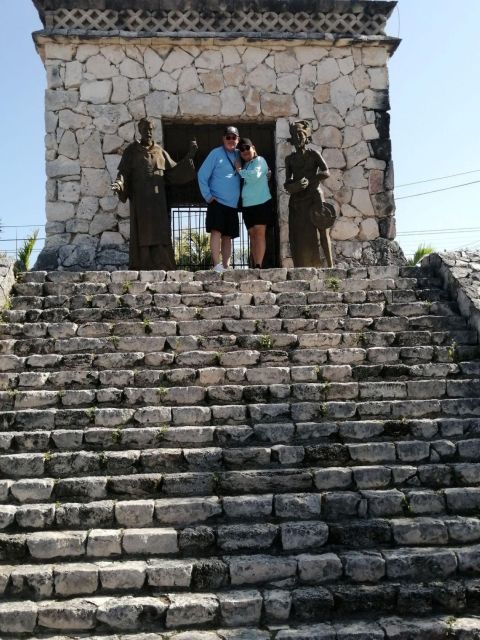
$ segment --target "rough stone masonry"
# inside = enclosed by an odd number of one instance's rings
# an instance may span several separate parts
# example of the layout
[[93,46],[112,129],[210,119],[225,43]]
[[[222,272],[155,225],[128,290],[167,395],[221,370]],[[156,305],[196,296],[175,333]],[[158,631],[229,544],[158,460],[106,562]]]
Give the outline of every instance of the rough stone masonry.
[[288,197],[281,187],[285,179],[284,158],[290,151],[288,123],[299,118],[313,121],[313,143],[321,149],[331,171],[325,191],[340,213],[332,232],[337,262],[376,264],[401,262],[404,257],[395,241],[393,173],[389,132],[388,60],[399,41],[384,34],[385,24],[396,3],[373,0],[346,2],[339,0],[290,0],[288,13],[277,0],[223,2],[213,7],[202,1],[168,3],[145,0],[34,0],[45,28],[33,35],[47,72],[46,108],[46,244],[36,267],[44,269],[122,269],[127,263],[129,229],[128,210],[109,191],[123,149],[135,136],[135,122],[146,115],[157,120],[157,136],[161,136],[163,121],[183,123],[254,122],[275,124],[276,171],[280,266],[292,266],[288,237]]

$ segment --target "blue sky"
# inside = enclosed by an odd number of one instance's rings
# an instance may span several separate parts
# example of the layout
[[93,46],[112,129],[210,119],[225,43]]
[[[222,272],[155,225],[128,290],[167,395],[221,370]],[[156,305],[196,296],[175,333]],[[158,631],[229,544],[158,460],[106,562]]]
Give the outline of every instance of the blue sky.
[[[465,247],[480,249],[480,221],[479,216],[480,182],[454,190],[450,187],[480,180],[480,164],[478,157],[480,139],[478,25],[480,21],[480,0],[460,0],[453,9],[451,0],[401,0],[389,23],[388,34],[401,37],[403,41],[390,62],[391,130],[396,182],[398,240],[407,253],[412,253],[419,243],[431,244],[438,250]],[[40,28],[41,24],[30,0],[3,0],[0,27],[0,58],[3,70],[0,98],[0,138],[2,142],[1,168],[0,217],[3,227],[0,237],[0,250],[14,250],[15,242],[4,242],[9,238],[20,237],[25,230],[8,228],[17,225],[37,225],[43,235],[45,191],[43,97],[45,86],[45,71],[31,39],[31,32]],[[402,187],[408,183],[454,175],[463,174],[447,179]],[[424,196],[406,197],[436,189],[449,189]]]

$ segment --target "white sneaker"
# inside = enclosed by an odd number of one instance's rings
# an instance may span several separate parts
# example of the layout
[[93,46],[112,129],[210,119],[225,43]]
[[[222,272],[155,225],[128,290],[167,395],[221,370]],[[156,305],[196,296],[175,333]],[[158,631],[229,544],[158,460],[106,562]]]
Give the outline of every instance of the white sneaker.
[[218,273],[222,273],[226,270],[221,263],[219,263],[213,267],[213,271],[217,272]]

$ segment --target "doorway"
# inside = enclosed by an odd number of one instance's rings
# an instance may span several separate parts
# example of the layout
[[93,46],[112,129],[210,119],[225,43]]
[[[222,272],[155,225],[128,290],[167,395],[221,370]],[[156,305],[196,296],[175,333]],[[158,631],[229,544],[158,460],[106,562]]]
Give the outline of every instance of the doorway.
[[[185,185],[168,187],[167,191],[174,248],[178,267],[193,270],[211,268],[207,238],[204,226],[206,211],[206,204],[202,197],[197,182],[195,181]],[[186,155],[191,139],[197,139],[198,151],[194,160],[197,171],[213,147],[221,146],[223,131],[227,123],[198,125],[190,123],[168,122],[163,124],[163,133],[164,147],[172,158],[177,161]],[[274,209],[274,226],[267,228],[267,248],[263,267],[268,268],[279,266],[279,230],[276,204],[274,123],[266,124],[242,123],[239,127],[241,136],[250,138],[254,143],[258,153],[265,158],[272,172],[272,179],[270,183]],[[232,267],[240,268],[249,267],[250,253],[247,233],[240,214],[240,237],[233,241]]]

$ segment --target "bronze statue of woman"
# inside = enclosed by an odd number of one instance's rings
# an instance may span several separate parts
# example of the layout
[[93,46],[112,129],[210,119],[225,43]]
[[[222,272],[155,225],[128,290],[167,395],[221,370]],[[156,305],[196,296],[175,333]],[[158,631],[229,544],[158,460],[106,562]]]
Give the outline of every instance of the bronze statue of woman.
[[320,235],[320,241],[328,266],[333,267],[330,237],[328,228],[334,220],[325,223],[325,217],[334,216],[333,207],[325,203],[324,195],[320,185],[321,181],[329,177],[329,170],[321,154],[317,151],[307,147],[307,143],[311,141],[311,126],[309,122],[304,120],[290,124],[291,141],[296,151],[286,157],[285,163],[286,169],[286,181],[284,185],[285,190],[290,194],[289,205],[289,238],[294,267],[316,267],[321,266],[317,229]]

